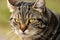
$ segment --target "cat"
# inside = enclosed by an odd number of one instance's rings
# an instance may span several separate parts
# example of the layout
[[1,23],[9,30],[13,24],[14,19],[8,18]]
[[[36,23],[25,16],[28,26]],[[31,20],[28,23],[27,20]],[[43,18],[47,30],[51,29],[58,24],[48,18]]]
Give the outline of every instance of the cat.
[[12,27],[12,30],[14,30],[16,34],[21,36],[22,38],[22,40],[57,40],[58,36],[60,31],[59,30],[60,26],[59,28],[60,25],[58,24],[60,23],[59,19],[59,15],[53,11],[49,9],[46,7],[46,3],[45,0],[37,0],[34,2],[28,2],[17,0],[8,0],[8,6],[10,10],[11,14],[12,13],[10,17],[10,23]]

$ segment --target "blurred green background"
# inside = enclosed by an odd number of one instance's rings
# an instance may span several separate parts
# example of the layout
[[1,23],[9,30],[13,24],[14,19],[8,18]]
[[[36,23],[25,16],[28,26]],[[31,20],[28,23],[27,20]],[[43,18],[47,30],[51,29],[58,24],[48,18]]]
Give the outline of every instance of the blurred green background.
[[[1,35],[5,35],[7,33],[11,30],[10,27],[8,20],[9,21],[10,14],[9,10],[7,6],[7,0],[0,0],[0,36],[1,38]],[[46,6],[50,9],[54,10],[55,12],[60,13],[60,0],[46,0]],[[4,40],[2,39],[0,38],[1,40]],[[32,0],[30,0],[30,1],[31,1]]]

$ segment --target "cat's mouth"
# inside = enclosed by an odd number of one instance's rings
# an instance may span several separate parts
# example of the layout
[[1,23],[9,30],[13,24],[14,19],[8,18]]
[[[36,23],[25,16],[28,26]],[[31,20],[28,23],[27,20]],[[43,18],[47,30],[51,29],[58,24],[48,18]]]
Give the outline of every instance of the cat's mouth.
[[34,35],[34,33],[35,35],[37,31],[31,31],[25,30],[27,31],[23,32],[20,30],[15,30],[15,32],[16,34],[21,36],[24,37],[30,37]]

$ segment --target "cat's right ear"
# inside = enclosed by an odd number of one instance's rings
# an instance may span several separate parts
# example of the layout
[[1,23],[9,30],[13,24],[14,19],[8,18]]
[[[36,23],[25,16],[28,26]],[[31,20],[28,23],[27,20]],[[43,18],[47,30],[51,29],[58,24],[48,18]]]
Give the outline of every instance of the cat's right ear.
[[40,12],[45,11],[46,6],[45,3],[46,5],[45,0],[35,0],[35,2],[33,6],[33,7],[35,10]]

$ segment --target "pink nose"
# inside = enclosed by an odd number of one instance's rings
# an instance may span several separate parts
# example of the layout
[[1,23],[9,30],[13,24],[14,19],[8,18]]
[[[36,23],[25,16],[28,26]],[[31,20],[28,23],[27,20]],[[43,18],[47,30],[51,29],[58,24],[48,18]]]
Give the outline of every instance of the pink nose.
[[20,28],[23,32],[28,28],[23,24],[21,24],[20,27]]

